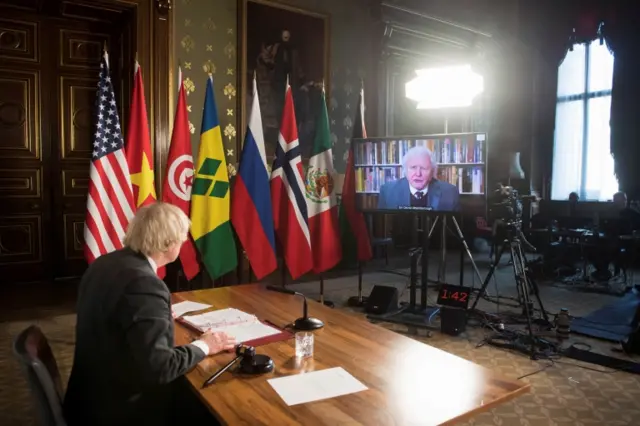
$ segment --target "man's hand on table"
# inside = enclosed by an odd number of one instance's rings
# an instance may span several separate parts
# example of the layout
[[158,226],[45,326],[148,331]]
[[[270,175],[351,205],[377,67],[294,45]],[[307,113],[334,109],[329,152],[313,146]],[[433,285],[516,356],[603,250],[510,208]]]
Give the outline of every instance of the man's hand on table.
[[[206,355],[214,355],[221,352],[234,349],[237,343],[235,337],[229,336],[223,332],[217,332],[207,331],[200,336],[195,343],[204,343],[208,347],[208,351],[204,351]],[[196,345],[202,349],[201,345],[198,344]]]

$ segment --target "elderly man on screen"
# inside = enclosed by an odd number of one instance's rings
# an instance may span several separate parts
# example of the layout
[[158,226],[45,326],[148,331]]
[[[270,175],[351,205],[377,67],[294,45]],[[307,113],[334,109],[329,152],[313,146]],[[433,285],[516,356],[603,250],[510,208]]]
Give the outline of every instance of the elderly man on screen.
[[215,420],[190,390],[183,375],[193,368],[206,357],[234,347],[235,340],[222,333],[206,333],[190,344],[174,347],[174,322],[172,317],[170,291],[156,273],[156,269],[176,260],[182,244],[187,240],[190,220],[178,207],[158,202],[139,209],[129,224],[124,239],[124,248],[102,256],[89,266],[79,285],[77,307],[76,344],[73,365],[64,402],[64,416],[69,426],[114,426],[190,424],[190,419],[195,419],[193,424],[215,424]]
[[435,179],[437,165],[431,151],[424,147],[418,146],[408,150],[402,161],[403,173],[405,177],[382,185],[378,200],[378,209],[391,210],[403,207],[430,208],[437,211],[459,211],[459,192],[457,186]]

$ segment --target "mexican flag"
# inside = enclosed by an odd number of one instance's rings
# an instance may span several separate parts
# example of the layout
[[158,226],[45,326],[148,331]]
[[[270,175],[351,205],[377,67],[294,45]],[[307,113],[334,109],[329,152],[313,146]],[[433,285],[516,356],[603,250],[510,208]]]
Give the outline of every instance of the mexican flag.
[[[351,143],[349,149],[347,164],[340,208],[340,230],[343,252],[343,261],[350,263],[365,261],[371,259],[373,255],[368,231],[363,213],[359,211],[356,205],[355,174],[353,144]],[[361,89],[353,132],[353,139],[366,137],[366,131],[364,123],[364,89]]]
[[313,148],[307,171],[305,184],[310,234],[313,259],[313,272],[320,273],[328,270],[340,263],[342,252],[339,234],[338,209],[335,193],[335,172],[332,153],[328,113],[327,111],[325,93],[323,88],[321,99],[322,106],[317,124]]

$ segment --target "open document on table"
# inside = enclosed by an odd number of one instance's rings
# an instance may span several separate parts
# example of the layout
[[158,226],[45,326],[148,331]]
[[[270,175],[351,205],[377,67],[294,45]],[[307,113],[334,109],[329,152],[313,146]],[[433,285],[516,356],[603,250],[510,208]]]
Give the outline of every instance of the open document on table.
[[278,334],[282,331],[263,323],[255,316],[233,308],[228,308],[207,312],[199,315],[185,316],[182,319],[190,325],[203,332],[210,330],[213,331],[223,332],[230,336],[234,337],[238,343],[242,343]]
[[190,301],[181,301],[183,302],[174,303],[172,306],[172,310],[175,316],[179,317],[187,313],[199,311],[213,307],[212,305]]
[[327,369],[301,374],[294,375],[268,380],[268,382],[288,406],[321,400],[340,396],[367,390],[369,389],[341,367]]

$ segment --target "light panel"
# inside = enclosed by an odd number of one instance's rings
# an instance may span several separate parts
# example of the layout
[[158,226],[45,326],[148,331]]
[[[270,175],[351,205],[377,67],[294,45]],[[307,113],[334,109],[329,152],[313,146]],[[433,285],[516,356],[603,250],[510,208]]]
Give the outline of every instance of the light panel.
[[433,109],[463,107],[471,106],[474,98],[484,90],[484,78],[472,70],[470,65],[445,67],[416,70],[417,77],[406,83],[406,97],[418,102],[417,109]]

